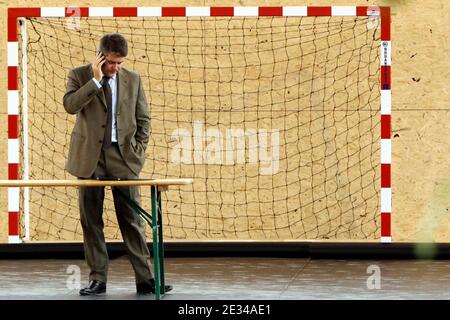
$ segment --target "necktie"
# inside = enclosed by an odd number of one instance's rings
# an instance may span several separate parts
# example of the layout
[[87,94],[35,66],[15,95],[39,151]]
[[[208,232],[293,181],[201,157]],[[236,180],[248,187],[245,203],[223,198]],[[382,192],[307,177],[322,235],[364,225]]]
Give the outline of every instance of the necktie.
[[104,76],[103,79],[102,88],[105,96],[107,108],[107,119],[102,147],[103,149],[107,149],[111,144],[112,126],[112,93],[111,88],[109,84],[109,81],[110,77]]

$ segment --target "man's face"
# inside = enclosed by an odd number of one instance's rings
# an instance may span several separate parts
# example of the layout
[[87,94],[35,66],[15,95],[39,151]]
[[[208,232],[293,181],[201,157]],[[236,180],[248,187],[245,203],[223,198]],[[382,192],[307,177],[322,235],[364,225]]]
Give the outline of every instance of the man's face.
[[108,54],[104,54],[105,58],[105,62],[102,67],[102,71],[105,76],[111,77],[115,75],[120,69],[125,57],[118,56],[110,53],[106,53]]

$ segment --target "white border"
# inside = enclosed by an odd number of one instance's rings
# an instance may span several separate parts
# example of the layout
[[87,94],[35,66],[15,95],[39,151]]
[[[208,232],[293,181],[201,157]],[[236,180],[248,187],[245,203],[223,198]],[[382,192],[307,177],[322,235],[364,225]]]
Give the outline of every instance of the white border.
[[391,214],[391,205],[392,195],[391,188],[381,188],[381,204],[380,202],[381,208],[381,213],[385,213]]
[[137,16],[142,17],[161,17],[162,15],[162,8],[160,7],[138,7],[137,10]]
[[92,17],[112,17],[113,15],[113,7],[90,7],[88,8],[89,12],[89,16]]
[[7,66],[11,67],[12,66],[18,66],[18,42],[8,42],[7,47],[7,56],[8,62]]
[[392,95],[391,90],[381,90],[381,114],[384,115],[391,115],[391,107]]
[[332,16],[355,16],[357,15],[357,11],[356,6],[332,6]]
[[249,16],[247,17],[254,16],[259,16],[259,7],[257,7],[251,6],[253,7],[247,6],[249,7],[234,7],[234,16]]
[[381,164],[391,164],[391,139],[381,139]]
[[305,6],[288,6],[282,8],[283,14],[283,16],[307,16],[308,14],[307,7]]
[[186,16],[199,16],[197,17],[204,16],[209,16],[211,15],[210,11],[210,7],[186,7]]
[[65,17],[65,15],[66,11],[64,7],[63,8],[59,7],[42,7],[41,10],[41,17]]

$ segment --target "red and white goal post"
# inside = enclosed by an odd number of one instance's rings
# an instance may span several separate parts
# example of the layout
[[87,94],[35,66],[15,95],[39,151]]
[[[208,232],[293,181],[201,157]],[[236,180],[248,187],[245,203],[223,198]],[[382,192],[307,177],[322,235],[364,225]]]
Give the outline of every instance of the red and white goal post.
[[[279,6],[275,7],[92,7],[70,8],[58,7],[8,8],[8,37],[7,54],[8,76],[8,101],[7,105],[8,121],[8,180],[30,179],[28,163],[28,117],[27,72],[27,62],[26,50],[20,56],[19,29],[19,20],[33,18],[71,18],[78,17],[85,18],[89,17],[102,18],[144,17],[150,19],[169,17],[246,17],[250,18],[261,17],[309,17],[319,19],[325,17],[366,17],[377,19],[380,24],[378,28],[380,33],[379,41],[379,89],[380,113],[379,126],[381,130],[379,138],[379,153],[381,160],[379,171],[381,185],[379,189],[379,221],[375,223],[381,227],[381,242],[391,242],[391,114],[391,20],[389,7],[347,6],[326,6],[322,7],[314,6]],[[18,243],[24,240],[29,240],[28,200],[27,189],[22,196],[18,188],[8,188],[9,243]],[[20,234],[21,223],[25,223],[25,232]],[[24,196],[24,209],[18,206]],[[20,69],[20,62],[24,67]],[[25,222],[21,222],[23,216]]]

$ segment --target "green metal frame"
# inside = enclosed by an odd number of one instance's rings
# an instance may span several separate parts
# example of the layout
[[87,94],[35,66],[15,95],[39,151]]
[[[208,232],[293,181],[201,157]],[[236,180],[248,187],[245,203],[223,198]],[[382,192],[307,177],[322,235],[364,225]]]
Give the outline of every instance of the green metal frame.
[[148,223],[152,230],[152,237],[153,241],[152,243],[153,251],[154,269],[155,291],[155,296],[156,300],[160,300],[165,294],[164,258],[164,245],[163,240],[162,217],[162,209],[161,192],[159,186],[151,186],[151,215],[149,214],[143,209],[132,199],[119,189],[121,187],[115,187],[120,195],[136,213],[144,219]]

